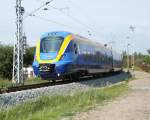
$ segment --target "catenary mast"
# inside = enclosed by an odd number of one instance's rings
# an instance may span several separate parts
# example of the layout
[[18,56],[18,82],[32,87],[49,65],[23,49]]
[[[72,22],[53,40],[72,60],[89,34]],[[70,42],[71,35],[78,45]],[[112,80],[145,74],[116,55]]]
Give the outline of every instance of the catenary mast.
[[20,85],[24,83],[23,80],[23,56],[25,49],[24,51],[25,46],[24,48],[24,44],[26,41],[26,39],[24,39],[23,34],[23,22],[24,6],[23,8],[21,4],[22,0],[16,0],[16,13],[17,17],[16,24],[17,28],[16,35],[16,39],[14,43],[14,47],[13,62],[13,83],[18,84],[16,85]]
[[24,77],[23,70],[23,56],[26,52],[27,42],[27,38],[23,32],[23,21],[26,17],[31,16],[42,8],[46,6],[52,2],[53,0],[48,1],[43,4],[38,8],[33,11],[25,17],[23,17],[24,11],[25,13],[24,7],[22,7],[22,0],[16,0],[16,14],[17,18],[16,23],[17,28],[16,35],[16,39],[14,43],[14,47],[13,60],[13,75],[12,82],[16,84],[17,85],[22,85],[24,84],[24,80],[23,75]]

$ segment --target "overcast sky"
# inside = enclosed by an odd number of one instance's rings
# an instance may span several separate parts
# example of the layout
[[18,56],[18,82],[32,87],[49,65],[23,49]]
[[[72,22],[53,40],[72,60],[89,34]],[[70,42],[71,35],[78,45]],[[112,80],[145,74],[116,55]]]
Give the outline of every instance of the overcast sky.
[[[140,52],[146,53],[146,51],[150,46],[150,13],[149,15],[150,7],[150,0],[54,0],[48,7],[48,11],[41,10],[35,13],[36,17],[27,17],[24,21],[24,30],[28,38],[28,44],[31,46],[36,45],[37,41],[41,34],[45,32],[52,31],[61,30],[68,31],[79,34],[83,36],[102,43],[105,44],[113,41],[113,48],[119,51],[124,50],[126,45],[129,43],[133,46],[135,51]],[[12,44],[15,38],[14,33],[15,35],[16,28],[15,23],[16,19],[15,12],[15,0],[7,0],[1,1],[0,8],[0,41],[5,44]],[[26,13],[25,14],[29,13],[37,8],[48,0],[23,0],[23,5],[25,8]],[[131,32],[129,28],[130,24],[136,27],[134,33]],[[88,35],[90,31],[91,36]],[[58,11],[61,10],[62,12]]]

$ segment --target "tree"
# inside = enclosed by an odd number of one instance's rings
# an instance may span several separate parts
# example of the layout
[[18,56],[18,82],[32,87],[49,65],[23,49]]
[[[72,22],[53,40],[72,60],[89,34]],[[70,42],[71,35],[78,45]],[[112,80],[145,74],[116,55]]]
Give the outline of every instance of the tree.
[[13,64],[13,47],[11,46],[6,46],[0,45],[0,77],[2,77],[6,78],[11,79],[12,75],[12,70],[13,66],[12,62]]
[[[13,62],[13,48],[12,46],[8,46],[0,45],[0,77],[10,79],[12,78]],[[25,55],[24,56],[24,66],[28,66],[32,65],[33,59],[34,59],[35,47],[29,47],[27,50]]]
[[150,56],[150,49],[147,50],[147,51]]
[[35,49],[37,48],[33,47],[29,47],[28,49],[27,47],[26,54],[24,56],[24,66],[26,67],[32,65],[34,59]]

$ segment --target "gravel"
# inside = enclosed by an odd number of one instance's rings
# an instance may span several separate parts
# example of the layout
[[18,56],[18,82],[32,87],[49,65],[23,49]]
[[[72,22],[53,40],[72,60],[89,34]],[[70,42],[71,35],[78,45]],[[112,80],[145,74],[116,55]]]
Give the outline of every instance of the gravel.
[[[79,113],[74,116],[71,120],[150,120],[150,74],[140,71],[135,71],[135,74],[136,80],[130,81],[129,84],[131,91],[126,95],[119,98],[115,100],[110,102],[107,104],[103,106],[100,105],[88,111]],[[65,118],[62,120],[70,120],[69,118]]]
[[8,108],[12,106],[20,104],[29,100],[35,100],[44,95],[52,96],[53,95],[69,95],[77,91],[84,91],[88,90],[92,88],[98,87],[98,88],[114,84],[126,80],[127,76],[128,78],[129,76],[128,74],[123,72],[123,73],[114,76],[108,77],[95,79],[86,81],[70,83],[69,84],[59,85],[47,87],[34,89],[22,91],[15,92],[2,94],[0,96],[0,108]]

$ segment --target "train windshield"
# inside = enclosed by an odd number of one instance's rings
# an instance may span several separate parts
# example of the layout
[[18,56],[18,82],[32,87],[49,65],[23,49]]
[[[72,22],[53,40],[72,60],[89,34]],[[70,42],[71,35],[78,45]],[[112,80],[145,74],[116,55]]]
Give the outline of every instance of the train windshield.
[[40,50],[42,53],[55,52],[59,51],[60,48],[64,39],[63,37],[55,36],[52,36],[44,38],[41,40],[41,49]]

